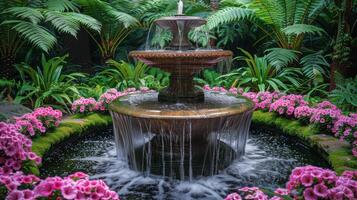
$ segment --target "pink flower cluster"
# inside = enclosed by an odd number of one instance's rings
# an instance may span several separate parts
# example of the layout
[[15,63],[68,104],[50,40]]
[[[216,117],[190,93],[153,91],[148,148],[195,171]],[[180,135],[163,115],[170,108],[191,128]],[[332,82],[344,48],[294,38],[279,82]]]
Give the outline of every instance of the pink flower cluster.
[[357,139],[357,119],[356,115],[354,115],[346,116],[342,115],[335,121],[332,128],[332,132],[335,133],[335,136],[338,137],[343,140],[346,139],[350,141]]
[[31,113],[24,114],[23,116],[19,117],[15,117],[16,124],[20,129],[22,133],[30,136],[34,136],[39,133],[44,133],[49,129],[58,126],[60,122],[62,119],[62,113],[60,110],[56,110],[51,107],[42,107],[36,109]]
[[105,108],[113,101],[122,96],[124,96],[130,93],[132,93],[136,91],[136,89],[134,88],[129,88],[123,92],[120,92],[115,89],[110,89],[105,92],[105,93],[100,96],[99,101],[102,105],[105,105]]
[[207,91],[211,91],[218,92],[226,93],[234,95],[243,94],[243,89],[241,88],[237,88],[233,87],[228,90],[223,87],[217,87],[217,86],[212,88],[208,85],[205,85],[203,88],[203,90]]
[[340,110],[332,109],[315,109],[310,119],[310,122],[313,123],[320,125],[323,128],[331,129],[332,125],[336,122],[336,120],[342,116],[342,112]]
[[328,101],[324,101],[322,102],[317,104],[316,107],[318,109],[327,109],[338,110],[337,106]]
[[294,95],[292,94],[290,95],[283,96],[271,104],[269,111],[271,112],[273,111],[277,112],[281,115],[284,115],[291,116],[294,114],[295,108],[301,106],[305,106],[309,104],[304,100],[303,96],[299,95]]
[[268,111],[270,108],[272,103],[276,101],[282,97],[282,94],[277,92],[269,93],[271,92],[258,92],[253,101],[255,102],[255,108],[258,109],[265,111]]
[[[298,167],[293,170],[286,185],[286,188],[279,188],[275,190],[275,195],[271,199],[257,187],[245,187],[238,190],[240,193],[244,192],[244,199],[274,200],[283,200],[283,196],[289,196],[294,199],[316,200],[320,199],[333,200],[341,200],[348,199],[352,200],[357,198],[357,171],[345,171],[341,176],[337,176],[336,173],[330,170],[312,166],[306,166],[302,167]],[[243,199],[238,193],[231,193],[224,199],[229,200],[238,200]]]
[[41,163],[41,158],[31,151],[32,141],[24,135],[19,132],[19,128],[17,125],[0,122],[0,174],[8,174],[15,170],[20,170],[22,166],[23,161],[30,160],[34,160],[37,164]]
[[82,97],[72,103],[72,111],[75,112],[83,113],[97,111],[104,111],[108,109],[108,105],[113,101],[120,97],[130,94],[142,92],[141,93],[149,92],[153,92],[155,90],[150,90],[149,88],[145,87],[141,87],[140,90],[136,90],[136,88],[129,88],[122,92],[118,91],[117,90],[113,88],[108,90],[100,96],[98,101],[97,101],[93,98],[86,98]]
[[63,178],[59,177],[49,177],[43,180],[40,179],[33,175],[24,175],[20,172],[15,173],[10,176],[0,176],[0,183],[6,186],[9,192],[7,198],[8,199],[27,199],[32,200],[40,198],[57,199],[75,199],[82,200],[86,199],[119,200],[119,198],[116,192],[110,190],[108,186],[104,182],[100,180],[89,180],[87,175],[81,172],[77,172],[73,174]]
[[306,166],[304,167],[299,167],[294,169],[286,186],[291,196],[295,198],[302,196],[308,200],[319,199],[317,198],[334,200],[343,199],[353,199],[357,198],[357,182],[354,175],[357,175],[357,171],[353,172],[349,171],[345,172],[340,178],[333,171],[312,166]]
[[294,117],[306,123],[308,123],[311,117],[315,110],[315,109],[305,105],[306,106],[300,106],[296,108],[295,109],[294,113]]
[[72,103],[72,108],[71,108],[73,112],[83,113],[86,112],[101,111],[105,110],[105,108],[102,104],[98,102],[93,98],[87,98],[81,97],[81,98],[77,100]]

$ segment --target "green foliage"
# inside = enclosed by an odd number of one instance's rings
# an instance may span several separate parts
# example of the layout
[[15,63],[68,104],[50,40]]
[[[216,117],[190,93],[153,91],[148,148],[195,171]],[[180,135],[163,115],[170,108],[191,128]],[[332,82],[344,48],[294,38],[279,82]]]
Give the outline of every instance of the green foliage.
[[266,57],[269,63],[279,68],[287,67],[290,63],[299,61],[298,60],[298,55],[300,52],[295,50],[280,48],[270,48],[265,51],[265,53],[267,53]]
[[324,7],[324,0],[263,0],[265,1],[257,0],[252,0],[247,2],[243,2],[239,0],[231,0],[227,3],[224,4],[228,7],[224,7],[219,11],[211,15],[208,19],[207,25],[209,29],[213,29],[227,23],[238,22],[244,20],[249,20],[262,30],[265,35],[263,38],[269,37],[274,40],[278,47],[289,49],[299,50],[305,34],[320,34],[324,31],[322,29],[313,25],[312,24],[318,14]]
[[14,80],[0,79],[0,102],[5,100],[10,101],[12,101],[12,96],[15,89],[16,87],[17,89],[17,84]]
[[226,88],[229,88],[237,85],[236,80],[234,76],[227,76],[227,77],[211,69],[206,69],[208,70],[204,70],[201,78],[197,77],[195,77],[195,81],[200,85],[202,86],[204,85],[208,85],[212,87],[218,86],[222,86]]
[[333,103],[334,103],[344,110],[355,111],[357,110],[357,75],[353,80],[352,78],[339,80],[336,85],[336,89],[331,92],[329,96],[329,97]]
[[142,79],[144,78],[145,74],[145,73],[148,69],[147,65],[141,62],[138,62],[135,66],[129,63],[122,61],[118,62],[114,60],[108,60],[107,63],[110,67],[111,68],[106,69],[99,74],[109,77],[109,81],[110,85],[115,85],[116,88],[123,89],[130,87],[134,87],[137,88],[143,85]]
[[169,85],[169,78],[170,74],[161,70],[157,68],[153,68],[151,67],[147,72],[144,78],[143,77],[144,83],[143,81],[144,86],[157,90],[160,90],[165,87]]
[[[97,32],[101,30],[101,25],[98,21],[91,17],[77,12],[76,6],[71,1],[60,1],[52,0],[45,3],[39,3],[35,5],[42,7],[32,7],[31,4],[26,4],[25,2],[16,4],[14,3],[9,3],[10,7],[2,8],[3,12],[1,14],[2,21],[0,35],[3,36],[10,36],[7,40],[3,39],[6,45],[3,45],[2,48],[9,49],[15,53],[23,44],[18,37],[22,38],[29,42],[34,46],[39,48],[47,53],[57,43],[57,39],[55,36],[55,32],[51,31],[51,29],[61,33],[65,33],[76,36],[81,26]],[[17,32],[14,34],[11,32],[13,31]]]
[[139,21],[133,16],[128,12],[132,9],[138,4],[123,0],[108,1],[100,0],[75,0],[81,7],[82,12],[96,19],[101,22],[102,28],[100,32],[94,32],[94,34],[91,30],[87,30],[87,31],[99,49],[103,61],[110,59],[114,59],[115,54],[118,47],[129,34],[139,25]]
[[247,66],[240,68],[220,77],[220,78],[235,77],[236,81],[234,82],[239,84],[233,86],[247,87],[254,91],[267,91],[271,90],[282,91],[288,91],[292,87],[299,87],[300,84],[297,77],[302,74],[299,69],[293,68],[281,68],[281,66],[275,66],[269,62],[266,56],[263,57],[253,56],[248,52],[242,49],[239,49],[243,52],[244,56],[240,56],[235,59],[239,60],[244,61]]
[[16,98],[15,97],[15,102],[20,103],[30,103],[34,107],[39,107],[44,105],[48,105],[59,108],[62,106],[69,112],[67,105],[71,104],[72,100],[78,97],[80,92],[79,91],[77,86],[76,88],[75,80],[81,77],[85,77],[84,74],[79,73],[63,74],[63,68],[66,62],[67,55],[62,57],[55,57],[48,60],[42,54],[41,63],[41,67],[34,68],[25,63],[16,66],[21,75],[22,85]]
[[300,63],[302,66],[302,70],[305,76],[309,78],[310,79],[314,79],[314,81],[316,81],[323,82],[323,78],[329,76],[329,74],[328,69],[329,65],[324,56],[323,56],[321,51],[319,52],[313,53],[306,55],[302,58],[301,57]]

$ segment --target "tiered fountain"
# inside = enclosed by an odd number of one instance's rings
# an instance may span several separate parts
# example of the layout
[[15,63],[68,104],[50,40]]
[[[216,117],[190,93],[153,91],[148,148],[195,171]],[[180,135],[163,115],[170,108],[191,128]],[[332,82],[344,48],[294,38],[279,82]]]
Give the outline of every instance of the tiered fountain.
[[[176,15],[178,16],[161,18],[153,22],[158,26],[172,32],[172,41],[164,50],[155,50],[135,51],[131,52],[130,56],[151,66],[158,67],[171,73],[170,82],[168,87],[158,92],[143,93],[133,94],[119,99],[110,105],[111,114],[113,118],[118,157],[126,160],[130,168],[143,172],[147,175],[157,175],[190,180],[195,176],[213,175],[226,167],[235,159],[243,154],[249,130],[253,106],[253,102],[241,96],[231,96],[223,93],[205,92],[195,86],[193,79],[194,74],[205,68],[212,67],[223,59],[232,56],[232,51],[195,49],[188,38],[188,34],[191,29],[206,24],[205,20],[199,17]],[[180,2],[178,14],[182,14],[182,6]]]

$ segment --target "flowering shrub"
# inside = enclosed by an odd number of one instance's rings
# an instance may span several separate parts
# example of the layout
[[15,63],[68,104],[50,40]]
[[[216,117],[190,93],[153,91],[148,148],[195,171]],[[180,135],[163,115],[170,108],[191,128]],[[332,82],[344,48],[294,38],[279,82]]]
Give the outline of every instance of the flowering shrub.
[[[286,185],[286,188],[278,188],[275,192],[276,196],[274,196],[269,200],[282,200],[284,196],[289,196],[294,199],[303,199],[308,200],[327,199],[334,200],[353,199],[357,199],[357,171],[345,171],[339,178],[333,171],[312,166],[306,166],[304,167],[298,167],[293,170]],[[238,190],[239,192],[245,194],[244,199],[256,199],[267,200],[270,198],[257,187],[245,187]],[[225,199],[228,200],[243,199],[238,193],[233,193],[228,195]]]
[[24,114],[23,116],[19,117],[15,117],[16,124],[19,128],[21,133],[31,136],[35,136],[37,134],[42,133],[46,133],[47,129],[52,128],[58,126],[60,122],[62,119],[62,113],[60,110],[56,110],[50,107],[42,107],[36,109],[31,113]]
[[72,108],[71,108],[73,112],[80,112],[78,113],[90,112],[102,110],[106,110],[104,109],[106,108],[99,103],[93,98],[87,98],[81,97],[81,98],[77,100],[72,103]]
[[1,122],[0,123],[0,174],[8,174],[12,172],[12,170],[20,170],[22,166],[22,162],[28,160],[34,160],[37,164],[41,163],[41,158],[31,151],[32,141],[25,136],[19,132],[19,129],[17,125],[9,124]]
[[317,104],[316,108],[319,109],[327,109],[338,110],[337,106],[336,106],[330,102],[328,101],[324,101],[322,102],[318,104]]
[[308,104],[303,98],[303,96],[299,95],[285,95],[287,96],[283,96],[279,99],[272,103],[269,110],[270,112],[274,111],[281,115],[284,115],[291,116],[294,114],[295,108],[308,105]]
[[[306,101],[305,102],[302,95],[285,95],[278,93],[262,92],[258,93],[249,92],[240,94],[252,100],[255,104],[255,109],[272,112],[276,112],[281,115],[285,115],[289,117],[294,117],[302,122],[306,124],[310,123],[319,125],[319,127],[325,131],[331,132],[342,140],[347,140],[352,143],[352,154],[357,157],[357,134],[356,130],[357,120],[357,114],[353,113],[348,116],[343,115],[341,111],[337,107],[337,106],[328,101],[324,101],[316,105],[316,107],[310,107]],[[232,88],[228,91],[219,87],[211,88],[207,85],[202,88],[207,91],[212,91],[225,92],[233,94],[239,94],[243,91],[236,88]]]
[[334,122],[336,122],[337,119],[340,118],[342,114],[340,110],[332,109],[316,109],[312,115],[309,122],[317,124],[322,128],[325,129],[331,129]]
[[355,139],[357,139],[357,129],[356,125],[357,125],[357,119],[349,116],[339,116],[338,118],[333,125],[332,130],[333,133],[335,133],[335,136],[340,138],[342,140],[347,140],[352,141]]
[[256,109],[259,109],[264,111],[268,111],[272,103],[276,101],[277,100],[283,96],[280,93],[276,92],[271,93],[269,92],[259,92],[255,97],[256,101],[254,102],[256,103],[255,105]]
[[32,115],[38,119],[43,123],[46,128],[50,128],[58,126],[59,124],[62,119],[62,113],[60,110],[56,110],[51,107],[42,107],[35,109],[32,113]]
[[144,93],[148,92],[152,92],[155,90],[150,90],[149,88],[145,87],[141,87],[140,90],[136,90],[136,88],[129,88],[122,92],[118,91],[115,88],[109,89],[99,97],[98,101],[97,101],[93,98],[86,98],[82,97],[79,99],[73,102],[72,107],[72,111],[75,112],[80,113],[84,113],[96,111],[103,111],[107,110],[110,103],[120,97],[130,94],[139,93],[139,92]]
[[108,186],[104,182],[100,180],[89,180],[87,175],[81,172],[77,172],[73,174],[63,178],[59,177],[49,177],[43,180],[40,179],[33,175],[23,175],[20,171],[10,176],[0,176],[0,183],[6,186],[7,190],[9,191],[7,199],[36,199],[40,198],[57,199],[105,199],[118,200],[119,198],[116,192],[110,190]]
[[303,123],[308,124],[312,115],[315,111],[317,109],[311,108],[308,106],[300,106],[296,108],[295,107],[294,113],[294,117],[298,119],[303,122]]

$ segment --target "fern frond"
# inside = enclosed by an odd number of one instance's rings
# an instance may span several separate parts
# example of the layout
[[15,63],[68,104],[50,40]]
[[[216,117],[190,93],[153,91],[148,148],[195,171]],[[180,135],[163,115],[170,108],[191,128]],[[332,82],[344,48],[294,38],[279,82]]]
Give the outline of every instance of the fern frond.
[[311,79],[321,75],[326,77],[328,76],[328,72],[327,68],[329,67],[329,63],[327,62],[325,58],[321,53],[322,52],[319,52],[311,54],[304,56],[305,57],[301,58],[300,63],[303,67],[302,66],[302,70],[305,76]]
[[29,20],[33,23],[36,24],[40,22],[44,19],[44,17],[41,12],[37,9],[28,7],[12,7],[7,9],[2,13],[5,14],[13,15],[16,17],[21,19],[25,19]]
[[38,47],[44,51],[47,52],[56,44],[57,40],[47,29],[42,26],[29,22],[18,20],[8,20],[1,23],[4,24],[13,24],[12,29],[13,29],[35,46]]
[[47,0],[46,5],[48,10],[64,12],[64,11],[68,11],[79,12],[79,10],[76,5],[72,2],[68,0]]
[[254,10],[257,17],[264,21],[265,23],[270,24],[276,26],[280,28],[283,27],[284,21],[284,9],[280,3],[279,3],[275,0],[253,0],[249,7],[250,8]]
[[280,48],[270,48],[265,51],[265,53],[267,53],[266,57],[270,64],[278,68],[279,69],[288,66],[288,64],[298,60],[298,54],[300,54],[300,52],[295,50]]
[[281,30],[285,33],[285,34],[290,35],[311,34],[316,34],[321,35],[326,32],[323,29],[313,25],[303,24],[296,24],[288,26]]
[[217,27],[220,25],[228,23],[235,21],[245,20],[246,19],[250,20],[254,18],[254,14],[253,10],[245,8],[233,7],[229,7],[222,10],[218,11],[209,17],[207,19],[207,25],[209,29],[212,29]]

